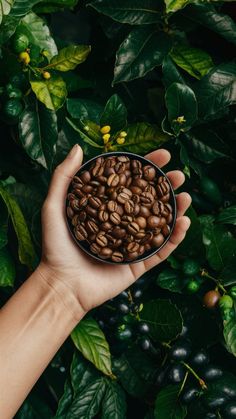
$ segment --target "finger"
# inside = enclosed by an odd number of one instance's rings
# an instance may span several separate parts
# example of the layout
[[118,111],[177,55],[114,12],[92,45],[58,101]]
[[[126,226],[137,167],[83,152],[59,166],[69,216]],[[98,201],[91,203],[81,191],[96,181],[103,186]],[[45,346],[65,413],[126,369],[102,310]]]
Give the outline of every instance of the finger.
[[177,189],[178,188],[184,183],[185,179],[185,175],[181,171],[177,170],[172,170],[174,171],[171,171],[166,174],[172,185],[173,189]]
[[71,181],[73,177],[80,167],[82,163],[83,156],[83,152],[80,146],[77,143],[71,150],[64,161],[58,165],[54,172],[51,180],[47,197],[47,201],[55,203],[61,208],[64,206],[64,202],[67,190]]
[[183,240],[185,237],[187,231],[190,226],[191,223],[189,218],[185,216],[181,216],[176,220],[176,224],[173,232],[169,240],[163,248],[153,256],[149,259],[148,258],[145,262],[144,261],[146,270],[149,270],[167,258],[178,246]]
[[166,165],[170,160],[171,157],[170,152],[164,149],[158,149],[146,155],[145,158],[146,158],[152,161],[152,162],[160,167],[162,167]]
[[177,208],[178,217],[183,216],[184,214],[191,204],[192,198],[191,200],[191,196],[188,193],[184,192],[182,192],[176,196]]

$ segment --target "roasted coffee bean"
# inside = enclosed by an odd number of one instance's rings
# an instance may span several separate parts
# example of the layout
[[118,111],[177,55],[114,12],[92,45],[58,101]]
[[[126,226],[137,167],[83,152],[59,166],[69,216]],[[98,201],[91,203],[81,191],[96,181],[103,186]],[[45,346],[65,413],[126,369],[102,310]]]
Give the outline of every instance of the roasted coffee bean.
[[105,210],[99,210],[98,215],[98,217],[101,222],[105,222],[108,221],[109,217],[109,213]]
[[105,232],[99,232],[96,236],[96,240],[97,244],[101,247],[103,247],[107,246],[108,242],[108,241],[105,235]]
[[152,246],[157,247],[161,246],[163,243],[165,239],[163,235],[160,232],[160,234],[153,236],[151,243]]
[[141,160],[122,155],[112,156],[98,157],[88,169],[73,177],[67,196],[67,215],[77,241],[85,241],[92,254],[96,254],[100,259],[109,259],[114,262],[132,262],[153,249],[158,249],[169,236],[173,219],[173,211],[172,206],[169,202],[170,198],[170,185],[165,176],[159,176],[156,168],[150,164],[143,165]]
[[105,221],[107,222],[102,222],[104,223],[100,224],[100,229],[104,231],[108,231],[112,229],[113,227],[113,226],[109,221]]
[[118,185],[119,183],[119,176],[115,173],[114,173],[110,175],[107,180],[107,185],[111,187],[114,187]]
[[122,262],[124,258],[123,254],[122,253],[118,251],[115,251],[113,252],[111,257],[112,261],[117,262]]
[[94,242],[94,244],[93,242],[90,246],[90,249],[93,253],[98,254],[100,253],[101,249],[101,248],[98,244]]
[[121,219],[120,215],[116,212],[112,212],[110,215],[110,220],[113,224],[118,225],[121,223]]
[[125,212],[128,214],[132,214],[134,212],[135,204],[132,200],[127,200],[126,202],[125,200],[124,206]]
[[80,179],[81,179],[83,183],[88,183],[91,179],[91,175],[89,171],[87,170],[88,171],[83,171],[80,175]]
[[132,234],[136,234],[138,233],[140,229],[139,225],[135,222],[130,222],[132,223],[128,224],[127,228],[130,233]]
[[111,251],[113,250],[107,247],[103,247],[103,249],[102,247],[99,253],[99,257],[103,259],[109,259],[112,255],[113,252]]
[[158,227],[160,224],[160,219],[161,221],[160,217],[153,215],[152,215],[148,217],[147,222],[148,227],[152,229]]
[[139,247],[140,247],[138,243],[136,242],[130,242],[127,246],[127,251],[130,252],[130,253],[139,251]]
[[84,240],[88,237],[88,234],[84,226],[80,225],[78,226],[76,226],[74,230],[75,236],[79,241],[83,241]]
[[89,233],[97,233],[99,231],[99,227],[98,226],[94,221],[90,220],[89,219],[86,223],[86,228]]
[[96,218],[97,217],[98,211],[94,208],[90,206],[87,206],[86,209],[87,214],[91,216],[92,217]]
[[154,167],[150,165],[147,165],[143,167],[143,171],[144,179],[148,181],[152,181],[155,177],[156,175],[156,171]]
[[112,200],[110,201],[108,201],[107,206],[108,210],[112,212],[116,212],[118,207],[118,205],[116,201]]
[[139,226],[140,228],[145,229],[147,225],[147,222],[145,217],[140,216],[136,218],[135,217],[135,221]]

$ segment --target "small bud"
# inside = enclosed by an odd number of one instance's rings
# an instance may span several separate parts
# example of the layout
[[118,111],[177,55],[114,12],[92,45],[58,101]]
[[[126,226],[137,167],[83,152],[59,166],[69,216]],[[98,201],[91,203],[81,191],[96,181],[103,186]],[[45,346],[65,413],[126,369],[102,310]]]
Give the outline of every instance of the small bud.
[[110,134],[106,133],[108,134],[104,134],[103,137],[104,144],[107,144],[108,143],[110,138]]
[[49,79],[51,78],[51,74],[47,71],[44,71],[43,74],[44,79],[48,80]]
[[117,144],[121,145],[125,143],[125,138],[119,137],[116,139]]
[[19,61],[25,63],[23,64],[28,65],[30,61],[30,57],[28,53],[29,52],[24,52],[26,51],[22,52],[21,52],[18,57]]
[[119,133],[119,137],[125,138],[127,136],[127,132],[125,131],[123,131]]
[[85,125],[87,126],[84,126],[84,130],[88,132],[90,130],[89,126]]
[[176,117],[178,118],[173,121],[176,122],[180,124],[182,124],[187,121],[186,120],[184,117],[185,116],[178,116],[180,117]]
[[109,125],[108,125],[101,127],[100,132],[103,134],[108,134],[110,132],[111,128]]

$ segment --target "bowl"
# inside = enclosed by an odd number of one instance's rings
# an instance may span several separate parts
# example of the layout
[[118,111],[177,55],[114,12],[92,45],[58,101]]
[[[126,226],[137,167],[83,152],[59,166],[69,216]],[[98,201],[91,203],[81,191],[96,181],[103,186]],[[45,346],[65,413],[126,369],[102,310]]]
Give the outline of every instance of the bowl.
[[[78,240],[75,235],[75,226],[72,222],[72,211],[74,215],[81,213],[81,208],[76,207],[75,212],[70,208],[71,202],[71,198],[73,187],[73,179],[70,184],[67,193],[65,205],[66,219],[69,230],[74,240],[79,247],[81,249],[88,255],[99,262],[109,264],[126,264],[135,263],[146,260],[155,254],[163,248],[169,239],[173,230],[176,220],[176,198],[171,184],[168,178],[162,170],[154,163],[146,158],[133,153],[125,152],[109,152],[98,155],[83,164],[75,176],[80,176],[85,171],[89,171],[90,169],[98,158],[104,158],[122,156],[128,157],[130,161],[135,160],[141,162],[142,166],[149,165],[155,168],[156,174],[158,177],[162,176],[169,185],[169,195],[168,204],[170,204],[172,208],[172,219],[168,226],[169,233],[159,247],[152,247],[146,250],[140,255],[133,260],[119,260],[115,261],[110,258],[104,259],[104,255],[101,257],[90,250],[90,243],[86,240]],[[86,212],[88,206],[85,201],[85,207],[82,209]],[[98,223],[102,223],[100,220]]]

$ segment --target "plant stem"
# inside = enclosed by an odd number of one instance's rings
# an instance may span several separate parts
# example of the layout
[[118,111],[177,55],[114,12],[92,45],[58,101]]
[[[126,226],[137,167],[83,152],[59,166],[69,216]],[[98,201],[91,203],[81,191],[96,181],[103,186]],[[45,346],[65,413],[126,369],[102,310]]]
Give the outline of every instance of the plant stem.
[[199,383],[199,384],[203,390],[206,390],[207,388],[207,386],[203,379],[201,379],[198,375],[191,367],[191,366],[183,361],[180,362],[187,368],[187,369],[197,380]]
[[222,290],[224,294],[228,292],[227,291],[220,282],[220,281],[210,275],[206,270],[202,269],[201,272],[201,276],[204,276],[214,281],[221,290]]
[[186,372],[186,373],[179,392],[178,394],[178,398],[179,397],[184,388],[185,384],[189,374],[189,371]]

